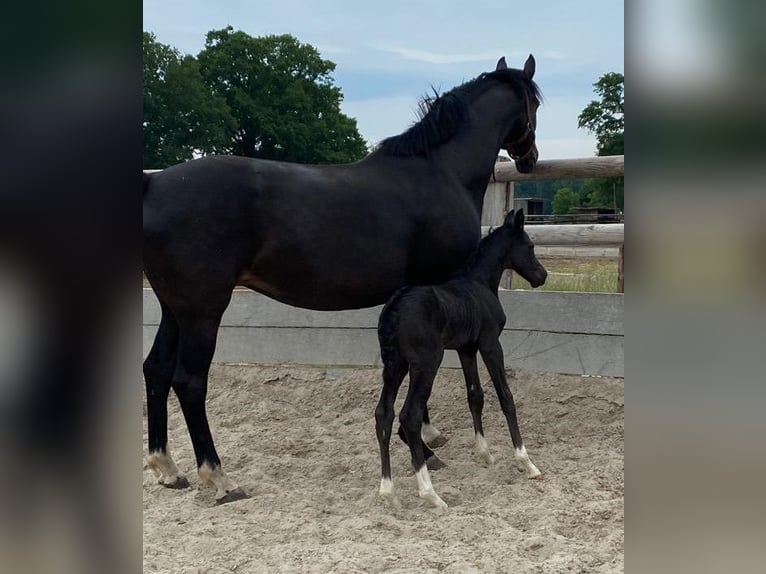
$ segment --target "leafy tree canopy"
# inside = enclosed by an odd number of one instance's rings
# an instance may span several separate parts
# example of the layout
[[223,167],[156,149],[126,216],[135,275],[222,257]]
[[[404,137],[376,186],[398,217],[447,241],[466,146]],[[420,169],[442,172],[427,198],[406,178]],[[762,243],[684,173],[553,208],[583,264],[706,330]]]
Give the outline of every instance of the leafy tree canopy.
[[221,153],[305,163],[343,163],[362,159],[368,151],[354,120],[341,113],[342,92],[333,82],[334,62],[322,59],[315,48],[288,35],[256,37],[228,28],[207,33],[205,47],[197,56],[182,56],[175,48],[158,42],[153,34],[144,31],[144,168],[163,168],[208,153]]
[[163,168],[192,158],[195,151],[204,152],[222,151],[235,128],[235,122],[224,99],[213,94],[204,84],[197,61],[192,56],[183,56],[174,48],[156,41],[154,34],[143,32],[143,104],[144,110],[143,133],[143,164],[145,168]]
[[[597,137],[597,156],[624,155],[624,74],[611,72],[603,75],[594,85],[595,90],[600,99],[590,102],[578,117],[578,126],[586,129]],[[587,195],[587,203],[593,206],[603,205],[608,206],[616,205],[617,209],[624,209],[624,178],[619,178],[595,180],[589,183],[589,191]]]
[[565,215],[570,213],[572,209],[580,204],[580,199],[578,194],[572,189],[568,187],[557,189],[552,202],[552,212],[556,215]]
[[336,64],[322,58],[317,50],[289,35],[254,37],[229,27],[207,33],[205,48],[198,56],[201,72],[207,86],[215,96],[225,99],[237,126],[228,145],[228,152],[239,155],[305,163],[340,163],[358,160],[367,154],[366,144],[358,132],[355,121],[340,112],[342,93],[331,78]]

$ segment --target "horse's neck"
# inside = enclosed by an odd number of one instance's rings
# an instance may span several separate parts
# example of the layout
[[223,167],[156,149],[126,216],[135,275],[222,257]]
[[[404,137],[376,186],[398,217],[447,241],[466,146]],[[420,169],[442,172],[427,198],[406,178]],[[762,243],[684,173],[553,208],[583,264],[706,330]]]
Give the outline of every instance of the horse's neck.
[[506,136],[512,120],[518,111],[508,107],[508,93],[496,89],[487,91],[470,104],[469,121],[465,129],[459,133],[451,140],[441,145],[435,152],[442,160],[445,167],[476,198],[482,202],[484,193],[492,175],[502,140]]
[[[503,235],[490,237],[489,242],[480,253],[469,272],[471,279],[482,284],[494,292],[497,292],[504,267],[503,263],[510,245],[512,238]],[[506,230],[499,230],[495,233],[505,234]]]

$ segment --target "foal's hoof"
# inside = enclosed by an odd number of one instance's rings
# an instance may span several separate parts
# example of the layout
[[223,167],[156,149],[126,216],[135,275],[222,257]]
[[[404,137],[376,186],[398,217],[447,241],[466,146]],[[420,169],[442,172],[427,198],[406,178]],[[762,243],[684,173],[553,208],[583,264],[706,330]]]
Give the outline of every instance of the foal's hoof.
[[527,477],[530,479],[542,479],[542,474],[540,470],[535,467],[535,468],[528,471]]
[[440,434],[425,443],[431,448],[438,448],[444,446],[448,440],[443,434]]
[[426,460],[426,466],[428,470],[432,471],[436,471],[443,468],[447,466],[438,456],[434,454]]
[[432,490],[420,493],[419,496],[425,500],[429,503],[434,507],[440,510],[446,510],[449,506]]
[[230,491],[220,498],[216,498],[216,504],[219,505],[231,502],[238,500],[249,498],[249,497],[246,493],[240,486],[235,489]]
[[160,480],[160,484],[161,484],[167,488],[174,489],[183,489],[190,488],[190,484],[188,480],[185,476],[178,476],[173,479],[166,479]]

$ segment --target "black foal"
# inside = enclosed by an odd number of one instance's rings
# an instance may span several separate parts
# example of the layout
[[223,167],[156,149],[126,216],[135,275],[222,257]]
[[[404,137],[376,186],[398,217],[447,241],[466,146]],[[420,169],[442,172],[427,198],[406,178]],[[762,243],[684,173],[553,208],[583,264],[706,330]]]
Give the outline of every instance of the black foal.
[[380,315],[378,331],[383,367],[383,390],[375,412],[376,430],[381,455],[382,477],[379,494],[394,504],[399,504],[394,494],[391,476],[389,447],[393,422],[393,407],[398,390],[406,374],[410,373],[409,391],[399,417],[403,434],[409,447],[419,486],[419,494],[437,507],[446,508],[446,504],[434,491],[426,463],[427,449],[420,435],[427,403],[445,349],[457,350],[465,378],[469,405],[473,420],[477,450],[488,465],[494,461],[488,449],[482,426],[483,393],[478,374],[476,356],[480,352],[488,370],[508,424],[517,460],[523,463],[531,479],[540,476],[540,472],[529,459],[519,431],[513,397],[506,381],[502,347],[498,339],[507,320],[497,295],[500,278],[504,269],[513,269],[537,288],[545,282],[548,273],[535,257],[533,244],[524,230],[524,215],[522,210],[507,214],[503,225],[485,237],[467,263],[446,282],[440,285],[404,287],[395,293]]

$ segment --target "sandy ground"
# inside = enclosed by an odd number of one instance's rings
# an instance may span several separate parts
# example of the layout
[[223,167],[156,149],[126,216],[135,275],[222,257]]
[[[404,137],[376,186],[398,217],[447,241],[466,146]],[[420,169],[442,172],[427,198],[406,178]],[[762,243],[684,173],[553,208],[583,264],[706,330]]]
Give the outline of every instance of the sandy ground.
[[[442,513],[419,499],[407,448],[397,440],[392,441],[392,470],[402,509],[394,510],[378,499],[379,461],[373,415],[380,388],[378,369],[341,369],[215,365],[211,374],[207,410],[224,468],[252,497],[216,507],[212,488],[199,489],[194,459],[186,428],[174,397],[170,401],[169,437],[172,454],[193,485],[191,489],[176,491],[159,486],[151,471],[144,469],[143,496],[144,532],[144,573],[377,573],[440,572],[462,574],[477,572],[623,572],[624,524],[623,490],[624,380],[516,372],[510,383],[516,398],[521,430],[531,458],[544,474],[542,480],[529,480],[515,465],[507,427],[485,370],[485,430],[496,464],[487,468],[474,452],[472,428],[461,371],[441,369],[430,401],[433,424],[450,439],[437,453],[449,466],[431,475],[436,490],[451,507]],[[400,407],[406,390],[406,380],[396,405]]]

